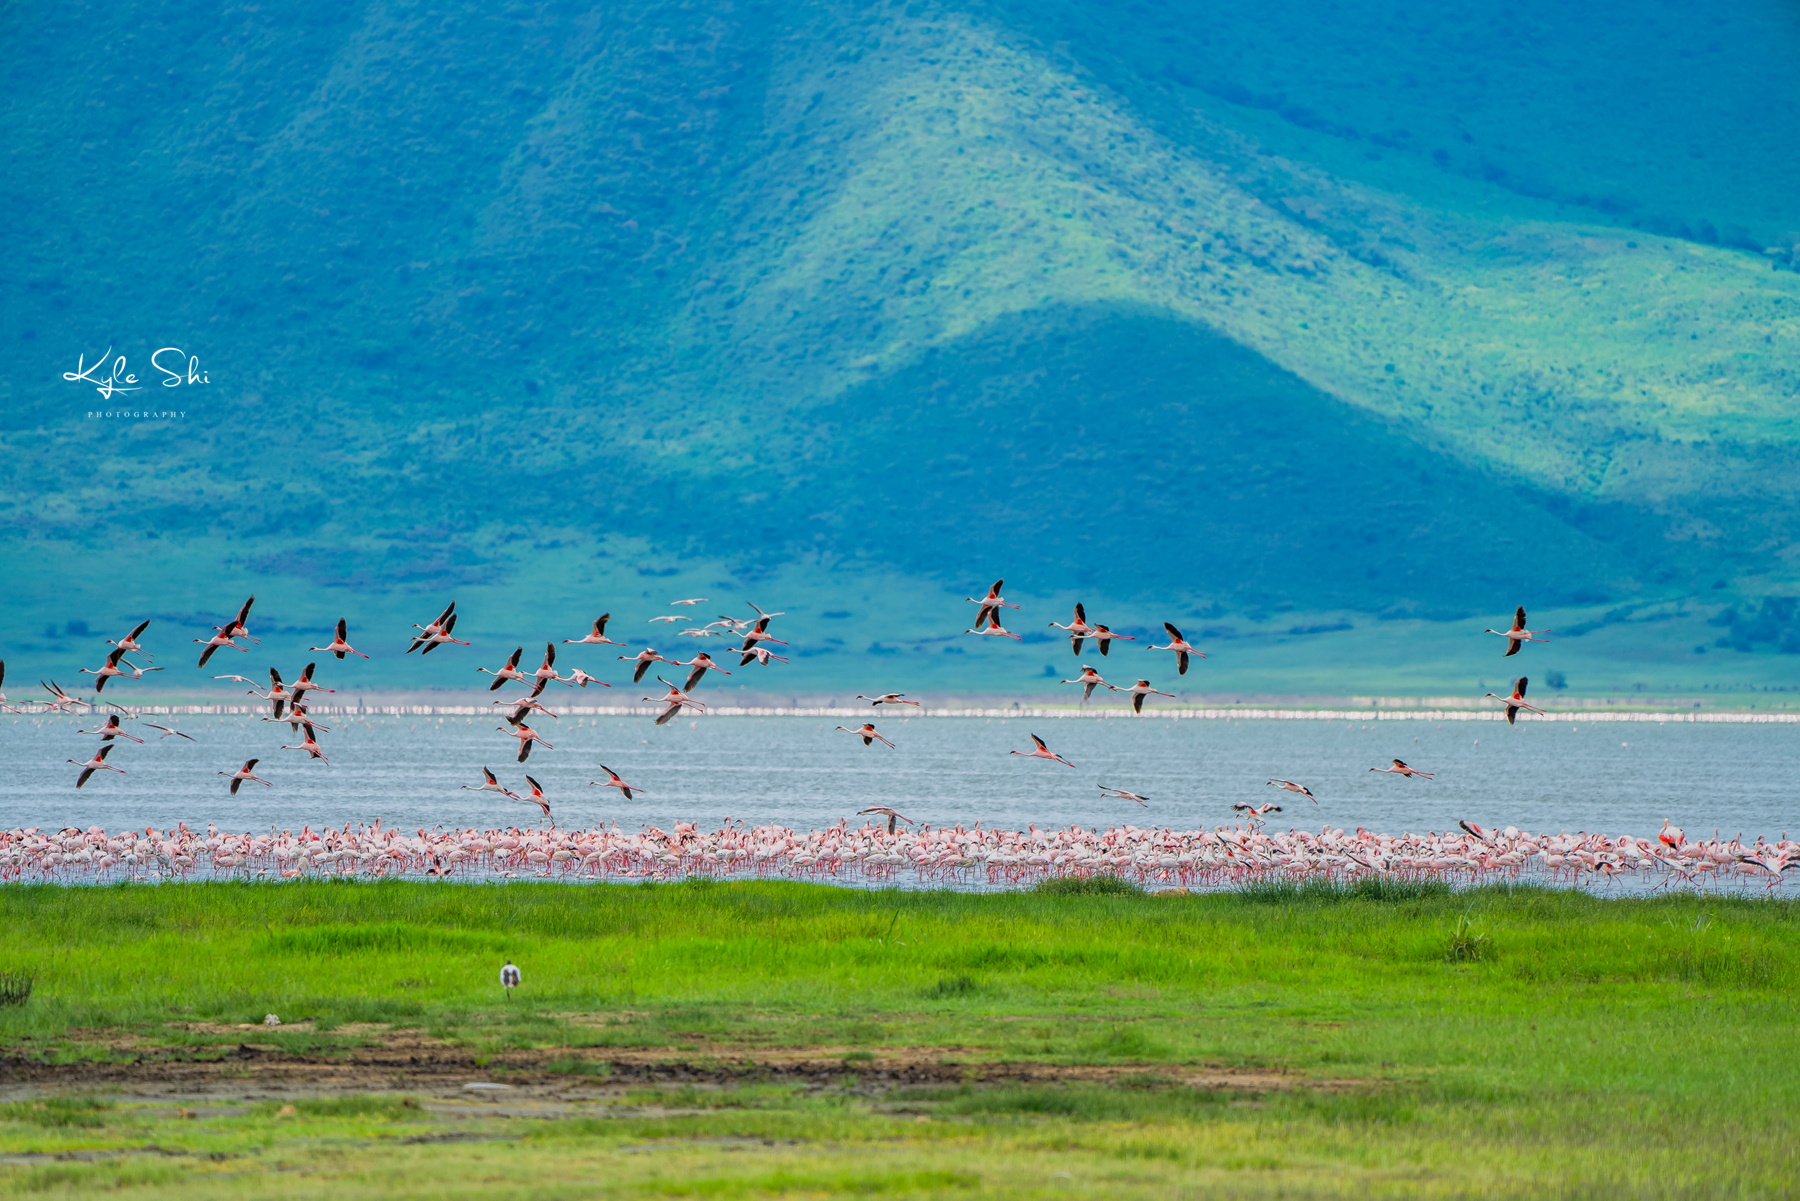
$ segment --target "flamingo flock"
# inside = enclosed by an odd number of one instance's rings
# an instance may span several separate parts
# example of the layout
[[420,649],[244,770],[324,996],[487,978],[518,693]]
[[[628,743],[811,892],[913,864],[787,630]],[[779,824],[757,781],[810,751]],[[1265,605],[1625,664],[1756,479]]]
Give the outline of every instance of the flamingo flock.
[[930,826],[879,805],[865,811],[888,819],[854,826],[847,820],[811,831],[731,822],[709,833],[679,820],[671,830],[476,828],[405,832],[372,825],[235,835],[215,827],[108,831],[100,827],[0,831],[0,881],[95,883],[126,880],[357,878],[673,880],[689,877],[775,877],[823,882],[955,886],[1019,886],[1059,877],[1119,876],[1151,887],[1210,889],[1315,881],[1346,883],[1369,877],[1443,881],[1457,886],[1523,880],[1602,887],[1623,880],[1654,889],[1678,882],[1691,887],[1777,886],[1800,865],[1800,842],[1716,837],[1695,842],[1666,826],[1661,839],[1486,829],[1465,822],[1458,832],[1392,835],[1332,828],[1272,832],[1253,824],[1188,831],[1131,825],[1017,830]]
[[[1718,839],[1694,844],[1668,823],[1657,839],[1484,830],[1465,822],[1455,833],[1393,836],[1339,830],[1267,832],[1265,824],[1281,803],[1241,801],[1231,806],[1248,824],[1188,831],[1132,826],[1044,831],[937,829],[879,805],[860,813],[887,817],[886,826],[847,823],[803,834],[783,827],[730,824],[707,835],[680,821],[674,831],[562,830],[540,783],[527,774],[527,793],[514,792],[483,765],[483,783],[461,787],[537,808],[545,827],[401,833],[376,827],[257,835],[144,830],[110,835],[100,828],[0,832],[0,878],[167,878],[248,874],[289,878],[311,873],[486,878],[518,875],[669,878],[697,874],[780,874],[808,878],[887,880],[906,870],[928,879],[1017,884],[1056,875],[1121,874],[1146,882],[1208,887],[1272,880],[1345,879],[1371,873],[1474,881],[1503,878],[1704,880],[1754,876],[1775,887],[1800,860],[1795,843]],[[551,638],[536,669],[525,671],[522,645],[493,668],[481,666],[516,763],[556,748],[531,722],[559,717],[547,704],[549,685],[613,687],[581,668],[560,674],[557,641]],[[271,708],[262,721],[287,726],[293,741],[278,747],[330,767],[320,735],[331,733],[307,708],[309,693],[335,691],[315,681],[316,660],[289,683],[270,665],[266,691],[241,674],[212,677],[244,684]],[[790,645],[770,631],[777,613],[750,604],[754,619],[726,616],[701,626],[681,613],[648,619],[689,638],[732,638],[739,669],[788,662],[771,648]],[[657,726],[708,706],[693,693],[711,673],[733,674],[703,649],[684,662],[646,646],[616,659],[631,664],[630,683],[641,684],[655,663],[688,670],[678,685],[658,674]],[[107,724],[81,733],[101,738],[101,746],[86,760],[69,759],[79,789],[100,775],[129,776],[129,768],[108,760],[116,747],[143,742],[120,724],[136,715],[110,699]],[[159,671],[143,641],[151,621],[141,621],[115,642],[95,675],[95,706],[107,681]],[[1077,659],[1088,642],[1107,657],[1114,643],[1137,640],[1094,621],[1077,602],[1069,623],[1048,623],[1066,633]],[[408,655],[471,642],[455,637],[458,614],[454,600],[436,618],[401,635]],[[200,669],[225,646],[249,654],[252,596],[201,644]],[[1100,688],[1129,695],[1139,716],[1148,697],[1172,697],[1141,677],[1131,686],[1111,684],[1090,664],[1063,684],[1079,684],[1084,702]],[[998,579],[980,599],[971,634],[1020,639],[1001,625],[1003,610],[1019,610]],[[1207,654],[1166,621],[1167,643],[1143,648],[1173,654],[1178,676]],[[1506,719],[1544,712],[1525,700],[1529,680],[1521,675],[1508,695],[1486,694],[1504,706]],[[342,617],[315,653],[370,658],[351,644],[348,620]],[[235,796],[244,783],[278,786],[255,772],[262,756],[218,772]],[[47,680],[37,711],[71,713],[86,703]],[[1505,636],[1509,658],[1548,631],[1529,629],[1521,606]],[[630,647],[607,636],[607,612],[582,637],[561,639],[561,646]],[[1032,733],[1030,748],[1005,753],[1076,767]],[[898,747],[871,722],[836,728],[891,751]],[[1367,770],[1430,782],[1434,774],[1397,759]],[[873,708],[920,705],[902,692],[857,695]],[[590,782],[631,799],[640,788],[605,766],[606,779]],[[1320,801],[1304,783],[1276,778],[1267,783],[1315,806]],[[1101,796],[1149,808],[1150,797],[1102,784]],[[144,724],[167,738],[196,739],[172,726]],[[691,609],[707,598],[684,598],[670,604]],[[24,712],[0,693],[0,708]]]

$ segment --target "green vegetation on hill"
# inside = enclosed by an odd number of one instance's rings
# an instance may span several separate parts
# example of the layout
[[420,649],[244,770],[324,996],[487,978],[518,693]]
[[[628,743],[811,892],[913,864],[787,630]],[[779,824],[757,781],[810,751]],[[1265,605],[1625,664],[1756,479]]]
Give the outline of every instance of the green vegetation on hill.
[[[1630,13],[1367,3],[1266,13],[1251,5],[792,5],[300,10],[23,5],[0,16],[19,66],[2,84],[12,162],[0,200],[17,253],[0,295],[0,560],[22,581],[0,634],[15,649],[48,624],[126,622],[145,608],[204,631],[205,590],[246,577],[297,621],[303,593],[382,620],[472,584],[516,588],[548,570],[592,577],[579,608],[609,609],[644,580],[919,598],[1005,573],[1032,594],[1222,615],[1294,611],[1305,628],[1376,614],[1448,617],[1487,607],[1717,601],[1744,608],[1791,594],[1799,539],[1793,354],[1800,341],[1800,276],[1760,250],[1800,229],[1789,144],[1798,131],[1792,13],[1746,9],[1705,25],[1674,4]],[[109,402],[60,375],[110,345],[152,386]],[[198,355],[213,383],[163,389],[147,358],[160,345]],[[120,421],[86,416],[127,402],[187,417]],[[872,623],[842,653],[883,642]]]
[[[779,883],[614,887],[313,884],[0,889],[7,962],[36,972],[30,1003],[0,1010],[0,1046],[39,1083],[132,1080],[178,1069],[190,1091],[206,1083],[300,1093],[292,1113],[230,1097],[182,1118],[160,1103],[15,1103],[0,1110],[0,1151],[112,1153],[84,1167],[31,1162],[2,1169],[8,1187],[254,1192],[298,1179],[338,1192],[456,1193],[463,1174],[529,1173],[536,1196],[601,1182],[614,1193],[1049,1195],[1070,1184],[1124,1197],[1197,1187],[1247,1196],[1594,1194],[1717,1196],[1779,1193],[1794,1173],[1800,1074],[1782,1052],[1800,960],[1793,902],[1678,896],[1611,900],[1535,888],[1451,892],[1441,886],[1271,888],[1227,895],[866,893]],[[471,1075],[516,1086],[502,1117],[446,1095]],[[318,1067],[384,1096],[308,1098]],[[525,971],[520,993],[502,999],[495,975],[504,955]]]

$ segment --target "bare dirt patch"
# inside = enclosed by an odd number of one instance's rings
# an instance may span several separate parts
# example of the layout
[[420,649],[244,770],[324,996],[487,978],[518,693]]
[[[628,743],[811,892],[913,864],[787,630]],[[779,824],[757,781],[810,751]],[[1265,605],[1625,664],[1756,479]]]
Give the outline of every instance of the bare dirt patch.
[[987,1058],[985,1050],[965,1047],[770,1047],[766,1045],[702,1044],[680,1048],[547,1048],[485,1052],[408,1029],[358,1028],[366,1044],[325,1053],[294,1053],[251,1040],[262,1027],[246,1026],[204,1031],[243,1035],[237,1046],[205,1051],[146,1046],[129,1038],[95,1038],[111,1052],[111,1062],[53,1063],[16,1050],[0,1057],[0,1094],[105,1088],[149,1095],[210,1095],[221,1091],[248,1097],[319,1095],[398,1090],[463,1096],[467,1083],[502,1082],[523,1094],[564,1094],[632,1084],[676,1083],[725,1084],[758,1081],[875,1087],[975,1083],[1121,1082],[1151,1077],[1184,1087],[1256,1093],[1305,1088],[1340,1090],[1370,1087],[1369,1081],[1312,1079],[1274,1067],[1155,1063],[1068,1064]]

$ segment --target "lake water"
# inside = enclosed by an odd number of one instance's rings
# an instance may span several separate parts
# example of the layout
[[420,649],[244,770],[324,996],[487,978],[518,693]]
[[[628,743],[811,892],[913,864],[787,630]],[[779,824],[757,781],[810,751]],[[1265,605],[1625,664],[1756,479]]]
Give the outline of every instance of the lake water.
[[[0,717],[0,828],[206,826],[239,832],[381,820],[390,827],[531,825],[540,820],[534,807],[459,787],[480,782],[483,764],[519,793],[527,770],[541,782],[563,827],[671,825],[679,819],[712,829],[730,818],[809,829],[884,803],[922,822],[1003,827],[1132,824],[1191,829],[1233,823],[1232,802],[1283,804],[1270,828],[1334,826],[1392,832],[1454,829],[1458,820],[1532,830],[1654,834],[1669,817],[1693,838],[1744,832],[1746,840],[1800,830],[1800,726],[1661,723],[1405,721],[929,718],[882,713],[875,719],[895,750],[832,729],[846,718],[703,717],[656,728],[648,717],[571,717],[536,723],[556,749],[537,748],[524,766],[492,717],[331,716],[321,740],[330,766],[276,747],[296,741],[287,728],[240,716],[165,718],[198,740],[190,743],[126,722],[148,745],[121,744],[110,759],[129,774],[99,773],[77,792],[69,759],[87,759],[97,744],[92,717]],[[220,775],[254,755],[271,789],[247,783],[234,799]],[[1039,733],[1076,768],[1007,754],[1030,749],[1028,733]],[[604,778],[603,762],[644,791],[632,802],[587,782]],[[1431,782],[1368,772],[1396,757],[1437,775]],[[1319,804],[1264,785],[1275,776],[1309,784]],[[1151,807],[1100,797],[1099,783],[1145,794]]]

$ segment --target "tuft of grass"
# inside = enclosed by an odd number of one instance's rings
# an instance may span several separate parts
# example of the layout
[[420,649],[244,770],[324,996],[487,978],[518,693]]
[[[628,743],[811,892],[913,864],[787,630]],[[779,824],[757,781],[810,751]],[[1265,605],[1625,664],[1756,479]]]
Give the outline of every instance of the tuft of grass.
[[1477,962],[1492,958],[1493,946],[1491,935],[1485,930],[1477,930],[1471,911],[1465,910],[1458,918],[1455,926],[1450,932],[1444,955],[1445,960],[1452,963]]
[[0,970],[0,1007],[23,1006],[30,998],[34,982],[34,976],[26,972],[10,969]]
[[929,999],[943,999],[969,996],[979,991],[979,986],[974,977],[965,973],[942,977],[933,985],[925,990],[923,995]]
[[610,1076],[612,1066],[606,1062],[575,1055],[548,1060],[544,1065],[545,1070],[561,1074],[587,1076]]
[[1031,890],[1034,894],[1046,896],[1141,896],[1146,895],[1143,888],[1115,875],[1101,874],[1087,877],[1070,876],[1049,878],[1042,881]]
[[0,1105],[0,1120],[20,1121],[51,1128],[97,1128],[103,1125],[102,1112],[112,1108],[112,1103],[89,1097],[49,1097],[36,1101],[23,1101]]

